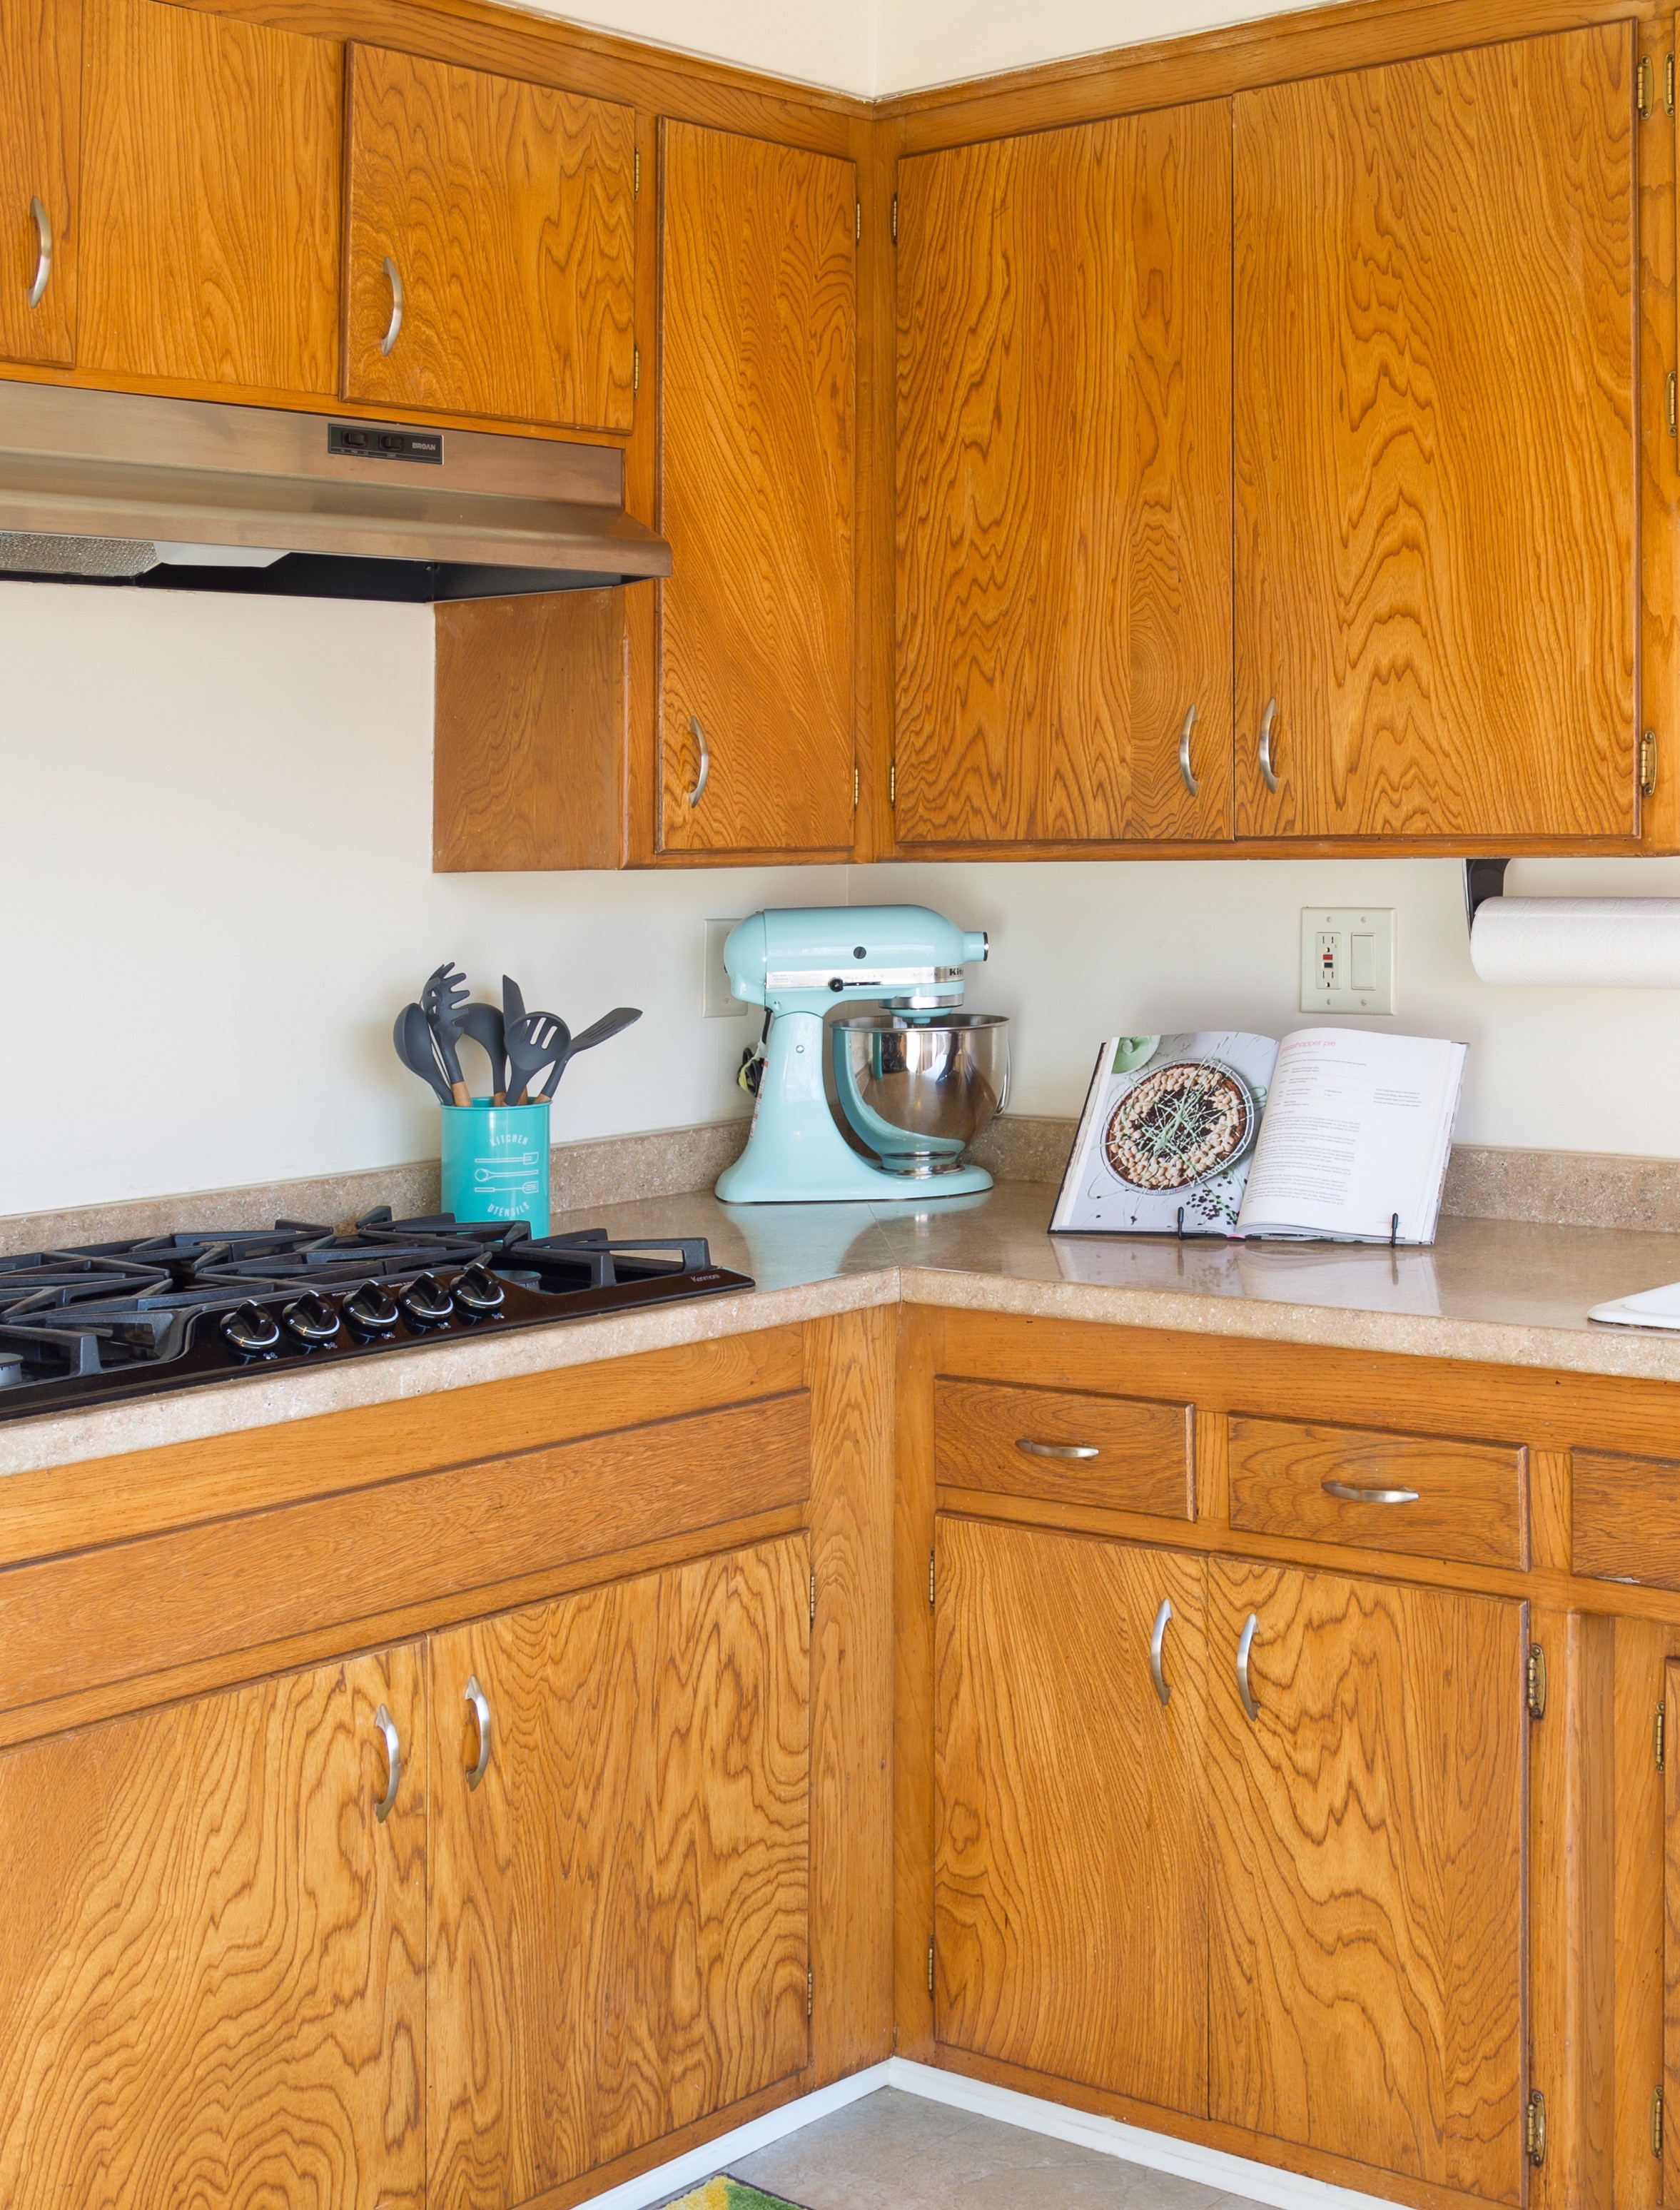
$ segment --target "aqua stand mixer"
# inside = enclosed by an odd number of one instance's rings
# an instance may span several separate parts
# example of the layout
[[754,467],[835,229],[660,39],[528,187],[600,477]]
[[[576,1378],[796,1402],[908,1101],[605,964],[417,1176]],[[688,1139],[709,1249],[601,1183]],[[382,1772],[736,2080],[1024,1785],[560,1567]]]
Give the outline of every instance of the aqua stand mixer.
[[[744,1154],[719,1178],[716,1194],[726,1203],[925,1201],[984,1191],[992,1186],[985,1168],[960,1163],[960,1154],[1002,1108],[1007,1086],[1007,1023],[998,1017],[960,1015],[965,964],[986,959],[985,934],[960,930],[930,909],[907,905],[762,911],[739,924],[726,939],[723,957],[735,996],[771,1014],[753,1126]],[[830,1036],[836,1094],[846,1122],[869,1156],[846,1140],[825,1092],[824,1066]],[[836,1005],[873,1000],[884,1005],[882,1013],[826,1027],[823,1016]]]

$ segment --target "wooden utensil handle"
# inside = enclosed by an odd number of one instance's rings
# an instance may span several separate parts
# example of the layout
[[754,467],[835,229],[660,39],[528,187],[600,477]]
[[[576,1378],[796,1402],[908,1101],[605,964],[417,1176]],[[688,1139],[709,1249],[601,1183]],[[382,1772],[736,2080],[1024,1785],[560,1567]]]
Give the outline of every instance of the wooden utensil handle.
[[462,1080],[451,1084],[451,1093],[454,1103],[458,1107],[470,1107],[473,1102],[470,1089]]

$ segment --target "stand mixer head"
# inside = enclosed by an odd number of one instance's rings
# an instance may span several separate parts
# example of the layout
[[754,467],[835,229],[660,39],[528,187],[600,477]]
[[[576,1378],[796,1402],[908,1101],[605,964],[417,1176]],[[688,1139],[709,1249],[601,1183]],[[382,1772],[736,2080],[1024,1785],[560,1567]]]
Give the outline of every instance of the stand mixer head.
[[[965,964],[987,957],[986,935],[960,930],[930,909],[912,906],[765,910],[742,922],[726,939],[723,956],[735,995],[773,1016],[753,1126],[745,1153],[720,1177],[716,1193],[726,1203],[912,1201],[972,1193],[992,1186],[985,1169],[956,1163],[956,1156],[1001,1107],[1006,1085],[1006,1023],[982,1016],[940,1023],[963,999]],[[825,1011],[848,1000],[885,1004],[893,1017],[835,1030],[835,1080],[846,1117],[861,1140],[893,1162],[892,1172],[854,1150],[842,1133],[824,1093]]]

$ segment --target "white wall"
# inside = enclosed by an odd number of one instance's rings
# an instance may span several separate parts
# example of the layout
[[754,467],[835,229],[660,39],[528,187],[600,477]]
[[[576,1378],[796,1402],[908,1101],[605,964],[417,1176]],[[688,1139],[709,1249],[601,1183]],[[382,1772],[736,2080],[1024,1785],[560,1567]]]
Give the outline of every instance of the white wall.
[[867,97],[875,93],[877,0],[583,0],[583,4],[551,4],[551,0],[521,0],[539,12],[735,64]]

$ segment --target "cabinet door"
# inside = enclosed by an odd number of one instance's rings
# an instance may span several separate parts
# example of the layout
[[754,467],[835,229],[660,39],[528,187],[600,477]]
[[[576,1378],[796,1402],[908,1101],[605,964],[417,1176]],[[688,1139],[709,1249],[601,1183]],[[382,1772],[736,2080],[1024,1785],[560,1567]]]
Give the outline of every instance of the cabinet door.
[[352,49],[350,96],[346,386],[347,396],[395,408],[422,408],[627,432],[633,423],[635,118],[630,109],[548,88],[359,45]]
[[666,851],[846,852],[852,843],[854,770],[855,172],[851,162],[671,121],[662,125],[660,470],[662,528],[672,547],[674,574],[660,588],[660,847]]
[[[1623,22],[1242,94],[1235,100],[1235,363],[1237,825],[1238,836],[1611,836],[1635,830],[1635,426],[1634,400],[1633,25]],[[1258,739],[1271,701],[1273,790],[1262,775]]]
[[[66,2205],[334,2206],[334,2210],[388,2210],[424,2201],[425,1682],[420,1650],[406,1647],[47,1740],[0,1754],[0,2200],[15,2210]],[[376,1720],[382,1706],[399,1730],[400,1768],[393,1808],[382,1822],[375,1812],[389,1778]]]
[[[606,1587],[434,1638],[430,1659],[440,1750],[433,1773],[428,2086],[431,2206],[517,2204],[802,2069],[807,2058],[809,1690],[808,1544],[803,1536]],[[483,1698],[489,1724],[488,1753],[469,1690]]]
[[[1520,1603],[1215,1561],[1209,1581],[1210,1742],[1215,1908],[1211,1945],[1210,2112],[1215,2119],[1498,2202],[1523,2200],[1525,2026],[1523,1948],[1526,1615]],[[1255,1621],[1245,1674],[1255,1716],[1244,1710],[1238,1654],[1249,1620]]]
[[85,0],[77,354],[81,367],[129,377],[238,385],[262,391],[328,393],[337,389],[343,48],[338,44],[153,0]]
[[896,838],[900,844],[1227,837],[1231,832],[1231,108],[1221,101],[939,152],[900,165],[898,269]]
[[[1181,1554],[1043,1531],[941,1516],[936,1531],[936,2034],[941,2044],[1199,2116],[1207,2108],[1204,1564]],[[1163,1703],[1151,1676],[1151,1637],[1165,1602],[1172,1607],[1162,1647]]]
[[16,0],[0,17],[0,356],[15,360],[69,366],[74,359],[75,245],[70,178],[78,130],[81,0]]

